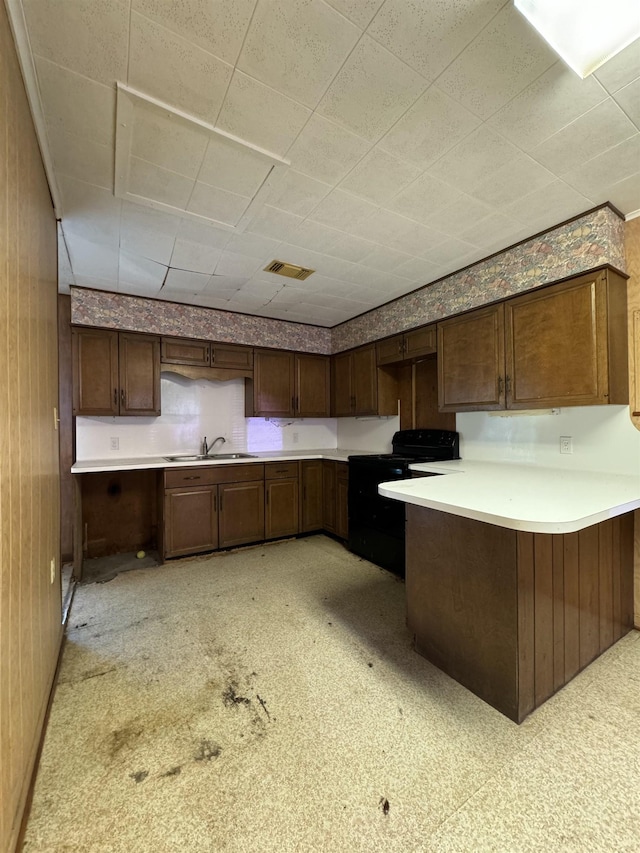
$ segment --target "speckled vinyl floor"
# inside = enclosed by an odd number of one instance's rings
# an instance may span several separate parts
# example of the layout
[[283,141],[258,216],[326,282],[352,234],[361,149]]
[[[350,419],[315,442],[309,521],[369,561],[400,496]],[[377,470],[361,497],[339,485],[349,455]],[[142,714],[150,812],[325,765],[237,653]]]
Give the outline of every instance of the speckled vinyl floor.
[[456,851],[577,851],[638,851],[640,847],[640,634],[630,634],[518,727],[412,652],[404,620],[404,585],[391,575],[354,556],[323,535],[121,574],[110,582],[77,588],[60,676],[39,771],[25,845],[27,852],[136,853],[175,851],[274,851]]

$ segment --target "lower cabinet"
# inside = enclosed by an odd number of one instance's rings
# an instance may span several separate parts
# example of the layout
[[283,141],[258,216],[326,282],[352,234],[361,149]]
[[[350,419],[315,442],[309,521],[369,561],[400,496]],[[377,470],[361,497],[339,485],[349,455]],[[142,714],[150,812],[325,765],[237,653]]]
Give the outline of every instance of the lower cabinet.
[[164,545],[165,557],[182,556],[218,548],[218,515],[217,486],[203,486],[197,487],[167,490],[165,494],[165,534]]
[[336,486],[335,491],[336,501],[335,524],[335,532],[337,536],[343,539],[348,539],[348,463],[336,462]]
[[299,485],[298,462],[284,462],[282,463],[266,463],[265,468],[265,534],[264,538],[268,540],[280,537],[296,535],[300,531],[299,518]]
[[265,527],[264,510],[264,480],[250,482],[230,483],[218,486],[219,504],[219,548],[225,548],[264,540]]
[[301,519],[300,532],[309,532],[323,529],[323,460],[316,460],[306,460],[301,462],[301,488],[300,513]]
[[348,539],[348,464],[324,459],[322,463],[323,485],[323,528],[343,539]]

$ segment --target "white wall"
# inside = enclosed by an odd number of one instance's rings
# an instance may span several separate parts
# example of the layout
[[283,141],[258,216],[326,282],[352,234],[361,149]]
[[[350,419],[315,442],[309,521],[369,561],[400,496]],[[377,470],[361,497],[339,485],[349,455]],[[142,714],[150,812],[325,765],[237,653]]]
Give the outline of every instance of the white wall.
[[337,446],[344,449],[356,449],[365,451],[384,452],[391,452],[391,442],[393,435],[399,428],[399,416],[379,418],[343,418],[337,419]]
[[[568,407],[559,410],[559,414],[473,413],[461,413],[456,416],[457,429],[461,436],[461,454],[463,458],[492,461],[509,461],[522,464],[533,464],[555,468],[613,472],[640,475],[640,433],[631,423],[628,406],[591,406],[587,407]],[[573,440],[573,454],[559,454],[560,436],[571,436]]]
[[[205,434],[210,442],[220,434],[225,437],[224,451],[251,452],[274,450],[296,450],[333,448],[337,446],[336,419],[313,420],[309,419],[267,421],[262,418],[244,418],[244,379],[221,382],[187,379],[174,374],[161,376],[162,415],[156,418],[122,417],[76,417],[76,459],[110,459],[164,456],[174,453],[186,453],[198,450]],[[119,450],[111,450],[111,437],[119,440]]]

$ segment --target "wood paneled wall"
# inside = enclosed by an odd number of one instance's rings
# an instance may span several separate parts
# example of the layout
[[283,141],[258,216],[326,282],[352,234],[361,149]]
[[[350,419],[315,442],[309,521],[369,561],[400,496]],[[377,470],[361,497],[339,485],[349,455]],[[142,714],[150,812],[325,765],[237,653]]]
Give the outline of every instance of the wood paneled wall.
[[[625,253],[627,264],[627,271],[630,276],[628,283],[629,345],[630,351],[630,394],[631,416],[636,428],[640,429],[640,216],[625,223]],[[634,619],[635,628],[640,629],[640,509],[635,512],[635,530]],[[640,460],[635,460],[637,473],[640,469]]]
[[[59,566],[59,483],[58,434],[54,427],[54,410],[58,403],[56,225],[50,197],[4,4],[0,3],[0,851],[12,851],[16,843],[62,637]],[[54,558],[56,574],[53,584],[50,579],[50,563]]]

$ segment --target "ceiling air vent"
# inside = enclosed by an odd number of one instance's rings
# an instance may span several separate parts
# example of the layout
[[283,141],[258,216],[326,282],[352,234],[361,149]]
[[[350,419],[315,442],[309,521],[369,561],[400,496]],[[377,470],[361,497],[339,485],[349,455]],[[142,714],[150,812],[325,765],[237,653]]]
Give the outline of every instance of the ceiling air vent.
[[315,270],[310,269],[277,260],[273,260],[264,270],[265,271],[299,280],[304,280],[310,276]]

